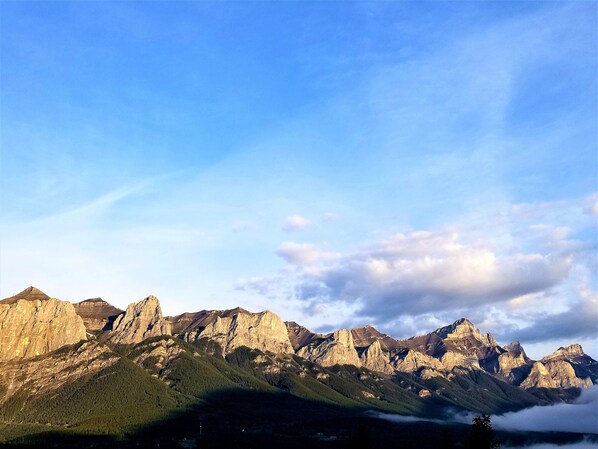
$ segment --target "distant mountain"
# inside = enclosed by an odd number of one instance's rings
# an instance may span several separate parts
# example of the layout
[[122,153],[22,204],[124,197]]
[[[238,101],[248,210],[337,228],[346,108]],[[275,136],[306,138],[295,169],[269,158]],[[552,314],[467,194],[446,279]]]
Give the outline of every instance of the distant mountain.
[[517,341],[502,348],[491,335],[481,333],[469,320],[461,319],[428,334],[398,341],[370,326],[318,334],[294,322],[284,322],[271,311],[252,313],[242,309],[188,313],[173,317],[163,317],[158,299],[150,296],[123,311],[98,298],[73,304],[53,298],[32,287],[0,303],[0,425],[5,427],[2,439],[34,434],[40,428],[68,428],[70,432],[118,435],[209,400],[222,392],[249,392],[302,399],[317,409],[316,404],[360,410],[374,410],[407,415],[439,417],[451,410],[498,413],[575,398],[582,389],[598,382],[598,364],[577,345],[562,348],[538,361],[531,360]]

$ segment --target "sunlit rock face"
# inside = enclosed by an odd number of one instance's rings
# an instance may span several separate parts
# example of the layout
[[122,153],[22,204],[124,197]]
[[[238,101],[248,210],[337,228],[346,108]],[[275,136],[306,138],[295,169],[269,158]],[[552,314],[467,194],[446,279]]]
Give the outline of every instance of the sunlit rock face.
[[390,363],[390,357],[388,352],[383,350],[379,340],[376,340],[364,349],[359,358],[362,366],[374,371],[389,373],[392,373],[394,370]]
[[581,345],[577,344],[573,344],[566,347],[562,347],[553,353],[543,358],[541,361],[546,362],[558,360],[564,360],[571,364],[577,377],[581,379],[590,378],[593,383],[598,383],[598,362],[586,354],[585,354]]
[[589,388],[593,384],[589,378],[582,379],[577,377],[571,364],[563,360],[553,360],[545,362],[535,362],[532,367],[530,373],[525,380],[521,383],[521,387],[526,389],[533,388]]
[[531,369],[531,361],[527,358],[525,353],[519,344],[515,342],[505,347],[506,351],[498,357],[498,367],[497,374],[501,376],[510,383],[517,385],[528,375]]
[[398,371],[410,373],[414,373],[424,368],[431,368],[435,370],[444,370],[445,368],[441,361],[435,358],[418,351],[409,349],[405,349],[394,354],[391,358],[390,362],[393,367]]
[[101,344],[96,340],[84,341],[80,346],[68,351],[58,351],[43,357],[24,359],[14,359],[10,361],[0,361],[0,391],[4,391],[0,396],[0,405],[16,393],[25,385],[29,392],[42,392],[46,394],[58,389],[64,385],[86,376],[90,376],[116,363],[120,358],[106,346]]
[[358,354],[355,348],[351,332],[345,329],[334,332],[322,340],[317,340],[302,348],[298,351],[298,355],[319,364],[323,366],[332,366],[338,364],[348,364],[356,366],[361,366]]
[[113,330],[109,334],[109,338],[112,342],[122,344],[135,344],[152,337],[171,334],[171,326],[169,322],[163,318],[159,300],[154,296],[149,296],[138,303],[133,303],[128,306],[126,311],[117,317],[112,326]]
[[193,342],[202,339],[208,339],[218,344],[223,354],[227,354],[242,346],[277,353],[294,353],[293,347],[290,341],[286,326],[279,316],[270,311],[266,311],[259,313],[250,313],[240,309],[236,313],[225,316],[217,316],[203,328],[191,331],[183,335],[184,341]]
[[123,312],[123,311],[113,306],[100,298],[93,298],[74,304],[73,305],[77,314],[82,318],[86,329],[90,332],[96,332],[104,330],[109,330],[117,316]]
[[467,347],[467,340],[475,340],[486,346],[497,346],[496,340],[489,334],[481,334],[479,330],[468,320],[462,318],[454,323],[436,330],[435,334],[441,338],[446,340],[461,341]]
[[53,351],[63,346],[73,344],[86,339],[86,331],[82,320],[76,313],[72,304],[68,302],[49,297],[33,287],[31,287],[13,297],[0,301],[0,360],[20,359],[33,357]]

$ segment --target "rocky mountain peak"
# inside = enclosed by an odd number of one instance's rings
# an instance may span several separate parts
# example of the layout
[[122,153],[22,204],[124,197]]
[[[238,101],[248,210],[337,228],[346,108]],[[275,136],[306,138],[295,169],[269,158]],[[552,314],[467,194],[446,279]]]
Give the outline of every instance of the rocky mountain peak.
[[350,330],[342,329],[329,334],[325,339],[316,340],[298,351],[298,355],[308,359],[323,366],[332,366],[338,364],[350,364],[356,366],[360,366],[360,362]]
[[82,318],[86,328],[89,332],[94,332],[111,329],[113,323],[117,316],[123,312],[122,310],[117,308],[100,298],[91,298],[75,304],[73,305],[77,314]]
[[6,304],[10,304],[15,303],[19,300],[34,301],[39,300],[41,301],[50,299],[50,296],[49,296],[40,290],[35,287],[31,286],[25,289],[19,293],[11,297],[1,300],[0,303]]
[[524,354],[524,351],[520,343],[521,342],[515,341],[508,344],[504,347],[504,349],[510,352],[514,352],[516,353],[523,352]]
[[71,303],[53,298],[50,298],[38,289],[31,287],[16,295],[0,302],[0,360],[9,360],[33,357],[53,351],[63,346],[76,343],[86,338],[86,331],[82,320],[76,313]]
[[313,332],[307,328],[295,322],[289,321],[284,323],[287,328],[289,339],[294,349],[297,350],[313,341],[314,339],[323,337],[323,335]]
[[482,335],[479,330],[474,326],[472,322],[464,318],[462,318],[449,325],[438,329],[433,333],[443,339],[452,340],[474,339],[487,346],[497,346],[496,340],[489,334]]
[[203,328],[197,329],[184,334],[183,339],[190,342],[198,341],[202,339],[208,339],[217,343],[220,347],[223,354],[227,354],[242,346],[277,353],[295,353],[290,340],[286,325],[279,316],[268,310],[258,313],[251,313],[241,308],[237,308],[218,315]]
[[362,327],[353,328],[351,332],[355,345],[359,347],[364,347],[370,345],[374,342],[388,336],[379,331],[371,325],[367,325]]
[[561,347],[551,354],[543,358],[543,360],[560,359],[567,359],[580,356],[584,356],[585,354],[581,345],[579,344],[573,344],[566,347]]
[[163,318],[159,300],[155,296],[151,295],[138,303],[133,303],[128,306],[126,311],[118,316],[113,324],[109,339],[116,343],[127,344],[135,344],[152,337],[171,334],[171,326],[169,322]]
[[477,332],[479,335],[479,332],[471,322],[464,318],[462,318],[449,325],[437,329],[434,333],[442,339],[459,337],[473,335]]

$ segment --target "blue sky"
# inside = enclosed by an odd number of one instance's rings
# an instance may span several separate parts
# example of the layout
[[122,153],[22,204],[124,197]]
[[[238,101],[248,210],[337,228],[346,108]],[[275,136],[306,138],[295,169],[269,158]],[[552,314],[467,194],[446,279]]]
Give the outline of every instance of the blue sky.
[[372,323],[397,338],[425,332],[464,316],[502,339],[518,338],[539,353],[579,339],[590,353],[598,357],[597,233],[598,203],[597,9],[594,2],[4,2],[1,13],[1,193],[0,295],[6,297],[32,284],[57,297],[74,301],[100,296],[121,307],[152,293],[159,296],[166,314],[239,305],[254,311],[269,308],[282,316],[321,330]]

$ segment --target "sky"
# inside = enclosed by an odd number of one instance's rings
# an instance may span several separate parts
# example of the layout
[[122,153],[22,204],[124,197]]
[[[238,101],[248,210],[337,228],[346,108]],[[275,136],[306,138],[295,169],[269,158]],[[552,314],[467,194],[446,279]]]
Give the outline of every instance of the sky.
[[75,302],[98,296],[122,308],[151,294],[158,296],[165,314],[240,306],[252,311],[269,310],[320,332],[371,324],[398,339],[425,333],[465,316],[503,344],[519,339],[530,356],[538,358],[564,345],[580,342],[588,354],[598,359],[598,13],[596,2],[309,2],[31,1],[2,3],[0,10],[0,297],[11,296],[32,284],[54,297]]

